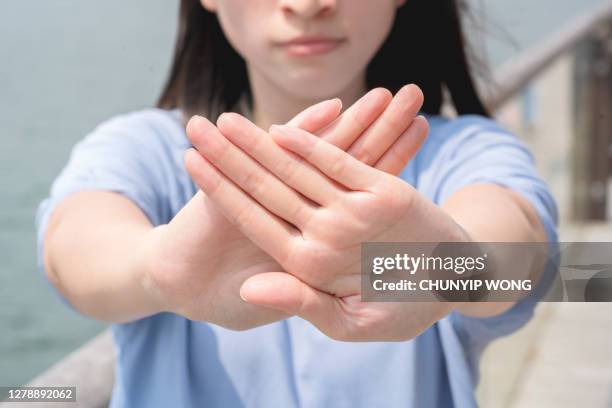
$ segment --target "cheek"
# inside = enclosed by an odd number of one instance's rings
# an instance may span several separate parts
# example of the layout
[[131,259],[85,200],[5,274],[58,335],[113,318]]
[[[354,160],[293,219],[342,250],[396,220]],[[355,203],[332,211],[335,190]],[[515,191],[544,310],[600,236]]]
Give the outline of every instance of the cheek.
[[226,37],[235,50],[246,59],[252,52],[258,48],[263,41],[263,36],[266,18],[275,5],[275,0],[259,0],[255,1],[235,0],[218,0],[216,14],[222,28]]
[[373,57],[384,42],[392,28],[397,10],[396,2],[393,0],[381,0],[377,1],[365,0],[351,0],[351,5],[346,11],[346,22],[353,41],[352,47],[354,55],[361,59],[369,60]]

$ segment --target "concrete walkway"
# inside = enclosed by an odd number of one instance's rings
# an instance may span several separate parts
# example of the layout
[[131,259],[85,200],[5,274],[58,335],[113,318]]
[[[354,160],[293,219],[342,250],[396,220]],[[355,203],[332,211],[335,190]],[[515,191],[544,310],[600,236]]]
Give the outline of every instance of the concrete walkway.
[[565,408],[585,407],[592,408],[612,408],[612,303],[599,304],[591,303],[553,303],[539,306],[534,320],[516,334],[494,342],[486,352],[481,366],[482,380],[478,390],[479,401],[482,407],[503,408]]

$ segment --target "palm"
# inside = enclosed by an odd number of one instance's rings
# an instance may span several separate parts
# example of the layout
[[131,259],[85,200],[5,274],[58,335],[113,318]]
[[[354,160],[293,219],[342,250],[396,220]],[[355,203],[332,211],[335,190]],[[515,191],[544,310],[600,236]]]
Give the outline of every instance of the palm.
[[[160,234],[153,256],[152,277],[158,288],[163,288],[163,297],[171,310],[193,320],[206,321],[234,329],[243,329],[271,322],[287,316],[280,312],[248,304],[241,300],[238,294],[241,284],[247,279],[255,274],[271,270],[280,270],[278,264],[268,255],[250,241],[220,213],[202,192],[198,192],[165,228],[171,233]],[[207,275],[201,274],[204,269]]]
[[[331,337],[349,340],[405,339],[415,336],[450,310],[448,304],[409,304],[365,303],[360,301],[360,243],[368,241],[413,241],[430,242],[465,240],[463,232],[448,216],[410,186],[398,178],[364,164],[332,145],[295,127],[275,127],[271,132],[275,142],[293,154],[287,154],[279,149],[275,157],[256,148],[242,148],[264,166],[246,166],[250,183],[232,173],[220,159],[213,165],[200,157],[205,191],[231,221],[240,226],[247,236],[278,261],[287,272],[269,272],[250,278],[241,288],[243,296],[250,302],[301,316],[309,320]],[[206,159],[213,160],[216,156],[204,151]],[[222,127],[228,134],[233,129],[227,125]]]
[[[214,266],[205,286],[185,315],[219,305],[230,308],[233,313],[221,314],[234,322],[241,319],[256,325],[281,318],[278,311],[271,312],[268,308],[257,309],[238,298],[241,284],[253,276],[272,271],[279,271],[285,276],[290,276],[285,270],[303,278],[314,286],[344,296],[355,293],[355,276],[350,274],[355,268],[350,257],[346,263],[335,244],[333,231],[342,231],[346,234],[357,233],[350,217],[339,218],[337,228],[318,228],[330,224],[341,207],[329,207],[327,211],[319,211],[305,234],[316,235],[320,248],[303,246],[290,249],[276,241],[275,248],[269,247],[276,235],[265,223],[257,227],[266,238],[262,240],[255,239],[243,222],[236,222],[234,212],[239,211],[244,202],[234,199],[231,192],[219,200],[219,190],[215,193],[208,189],[211,178],[205,175],[201,155],[186,155],[186,165],[194,179],[206,193],[203,202],[207,209],[207,226],[217,231],[212,242],[208,242],[208,259],[200,260]],[[427,134],[427,123],[421,118],[413,119],[422,102],[422,98],[412,98],[412,105],[406,105],[403,100],[413,88],[406,88],[381,116],[382,109],[369,112],[370,119],[365,122],[363,110],[360,122],[349,116],[343,131],[342,125],[337,126],[324,137],[328,142],[361,158],[366,163],[378,168],[380,173],[399,174]],[[282,167],[283,160],[277,161],[274,155],[279,153],[279,147],[268,135],[240,117],[223,115],[218,123],[219,130],[232,141],[225,141],[216,128],[200,119],[199,127],[187,127],[194,146],[207,153],[207,157],[222,161],[229,176],[240,180],[241,186],[248,191],[259,190],[253,196],[259,200],[269,189],[261,187],[257,173],[250,170],[258,168],[259,164],[240,152],[235,146],[248,146],[262,155],[256,159],[265,167],[270,159]],[[346,275],[354,284],[346,285],[339,279],[325,281],[317,262],[304,262],[303,259],[317,260],[316,253],[332,254],[338,261],[337,267],[346,271]],[[367,207],[367,201],[377,200],[375,196],[355,193],[345,204],[353,208],[351,200],[366,201],[358,209]],[[280,207],[296,198],[297,194],[285,191],[288,195],[280,195]],[[353,251],[358,251],[360,241],[355,234],[350,244]],[[287,256],[300,261],[286,262],[278,253],[279,248]],[[324,190],[313,184],[313,194],[325,194]],[[389,223],[389,219],[381,223],[381,232]],[[303,174],[287,175],[301,180]],[[291,173],[291,166],[285,166],[284,170]],[[375,230],[369,230],[369,234],[377,234]],[[284,245],[291,240],[283,240]],[[289,157],[285,150],[285,158]]]

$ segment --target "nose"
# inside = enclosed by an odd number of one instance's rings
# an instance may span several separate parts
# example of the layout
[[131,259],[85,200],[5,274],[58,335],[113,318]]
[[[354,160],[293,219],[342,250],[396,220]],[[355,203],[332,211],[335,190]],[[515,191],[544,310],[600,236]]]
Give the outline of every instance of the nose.
[[301,17],[307,19],[326,16],[332,13],[337,7],[337,0],[280,0],[280,6],[284,13]]

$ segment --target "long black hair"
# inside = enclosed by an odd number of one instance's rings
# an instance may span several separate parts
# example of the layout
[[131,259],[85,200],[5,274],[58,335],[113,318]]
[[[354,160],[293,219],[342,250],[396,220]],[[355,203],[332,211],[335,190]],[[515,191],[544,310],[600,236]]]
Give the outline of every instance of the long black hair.
[[[394,93],[406,84],[413,83],[421,87],[425,96],[423,111],[429,114],[440,114],[443,99],[443,89],[447,87],[457,114],[477,114],[489,116],[477,93],[468,58],[467,42],[462,27],[462,14],[467,8],[463,0],[408,0],[397,12],[390,34],[369,65],[367,71],[367,85],[369,89],[382,86]],[[199,0],[181,0],[179,15],[178,33],[173,61],[168,79],[157,106],[166,109],[180,108],[186,117],[196,114],[203,114],[213,121],[221,112],[233,110],[244,95],[251,102],[250,88],[245,61],[232,47],[225,36],[215,14],[206,10]],[[419,58],[410,58],[406,56],[415,54]]]

